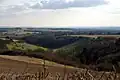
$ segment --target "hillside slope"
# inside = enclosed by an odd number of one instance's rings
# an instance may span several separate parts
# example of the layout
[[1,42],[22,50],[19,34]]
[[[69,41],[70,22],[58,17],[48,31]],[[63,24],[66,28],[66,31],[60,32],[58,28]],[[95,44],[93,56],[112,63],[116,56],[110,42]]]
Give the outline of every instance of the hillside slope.
[[[7,78],[7,80],[10,80],[12,78],[14,80],[26,80],[24,79],[28,80],[31,79],[35,80],[39,79],[40,80],[64,80],[62,79],[67,80],[94,80],[92,79],[97,80],[119,80],[120,78],[120,74],[117,73],[117,74],[113,72],[99,72],[90,70],[82,69],[70,68],[66,67],[65,69],[65,67],[55,66],[47,66],[43,67],[43,65],[39,64],[35,64],[30,62],[28,63],[29,62],[24,62],[22,61],[9,59],[8,56],[5,58],[2,56],[0,56],[0,70],[1,68],[0,73],[0,79],[3,80]],[[25,58],[20,57],[23,59]],[[11,57],[14,58],[16,57]],[[46,77],[43,77],[44,76]]]
[[59,56],[66,56],[66,60],[68,57],[72,57],[70,58],[75,61],[80,65],[80,64],[84,64],[89,66],[94,69],[101,70],[113,70],[113,65],[114,65],[119,73],[120,69],[120,63],[119,65],[120,59],[120,39],[112,40],[107,40],[99,38],[95,39],[93,39],[81,40],[75,43],[65,47],[61,48],[57,50],[55,50],[56,54],[57,52]]
[[9,50],[7,51],[11,50],[10,51],[14,50],[13,51],[19,50],[17,51],[31,52],[45,52],[49,49],[39,46],[26,43],[23,41],[15,40],[17,41],[6,39],[2,40],[4,39],[0,39],[0,50],[5,51]]

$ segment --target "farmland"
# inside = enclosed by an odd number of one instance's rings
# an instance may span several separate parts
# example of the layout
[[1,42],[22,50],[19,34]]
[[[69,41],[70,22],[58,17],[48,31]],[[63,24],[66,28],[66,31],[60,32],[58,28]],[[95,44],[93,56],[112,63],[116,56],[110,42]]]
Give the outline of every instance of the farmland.
[[74,36],[81,37],[87,37],[92,38],[103,37],[107,37],[107,38],[111,37],[116,38],[120,38],[120,35],[70,35],[68,36],[72,36],[76,37]]
[[[99,80],[108,80],[106,79],[111,80],[119,80],[120,78],[119,79],[119,74],[117,74],[114,72],[98,72],[90,70],[84,69],[71,68],[63,66],[61,66],[61,67],[56,64],[56,66],[46,66],[45,64],[45,66],[39,63],[40,62],[36,63],[30,62],[31,61],[27,62],[27,59],[29,58],[25,57],[21,58],[23,57],[19,57],[24,60],[25,58],[25,61],[13,60],[13,59],[17,58],[14,56],[13,55],[11,60],[10,57],[11,56],[4,57],[6,56],[0,56],[0,79],[3,80],[5,79],[10,80],[28,80],[30,79],[35,80],[39,79],[38,80],[64,80],[62,79],[67,80],[94,80],[92,79]],[[33,60],[32,58],[31,60]]]
[[[56,29],[47,29],[43,30],[39,29],[27,29],[27,31],[21,30],[20,31],[22,32],[17,33],[17,32],[13,30],[15,32],[9,32],[1,33],[2,35],[0,39],[0,69],[2,77],[12,75],[20,78],[16,80],[29,80],[28,78],[35,77],[32,80],[119,80],[120,74],[119,76],[120,70],[120,63],[119,65],[120,59],[119,60],[120,54],[120,40],[119,31],[115,32],[116,31],[94,31],[96,30],[90,31],[78,31],[75,29],[65,30],[67,29]],[[20,77],[27,77],[27,78],[28,79],[23,79]],[[37,75],[37,79],[36,78]]]

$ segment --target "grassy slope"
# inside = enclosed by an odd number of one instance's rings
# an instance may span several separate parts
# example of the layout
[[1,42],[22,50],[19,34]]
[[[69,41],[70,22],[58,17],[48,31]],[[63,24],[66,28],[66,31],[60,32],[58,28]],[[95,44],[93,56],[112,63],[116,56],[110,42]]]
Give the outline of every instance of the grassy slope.
[[45,48],[38,46],[29,44],[22,42],[12,42],[8,44],[7,45],[8,49],[11,50],[15,50],[28,51],[41,51],[42,52],[47,51],[47,48]]
[[[63,54],[64,55],[66,52],[66,56],[68,54],[72,55],[70,54],[73,54],[73,52],[77,53],[77,51],[79,51],[83,49],[83,48],[87,46],[90,40],[85,38],[86,39],[82,39],[76,42],[63,47],[58,49],[55,49],[54,52],[59,54]],[[64,52],[65,53],[63,53],[63,52]]]
[[[43,59],[33,58],[32,58],[25,56],[12,56],[4,55],[0,55],[0,58],[3,58],[12,60],[25,62],[35,64],[42,64],[40,65],[44,64],[43,61]],[[45,65],[50,66],[55,66],[64,67],[64,65],[56,63],[51,61],[45,60]],[[68,68],[73,68],[75,67],[69,66],[65,66]]]
[[13,41],[4,39],[5,40],[1,39],[0,40],[0,50],[17,50],[26,51],[30,51],[43,52],[47,51],[48,49],[40,46],[34,45],[29,44],[24,42],[25,41],[15,41],[15,39],[13,43]]
[[[36,45],[31,45],[31,44],[28,44],[21,41],[14,41],[13,43],[12,41],[9,40],[1,40],[1,42],[4,41],[4,46],[3,47],[6,47],[6,49],[5,50],[11,50],[11,51],[15,51],[15,50],[23,51],[29,54],[28,55],[30,54],[37,55],[37,56],[41,56],[43,52],[44,53],[44,52],[48,52],[48,49],[47,48],[43,48],[44,47],[36,46]],[[57,62],[56,63],[52,61],[49,61],[49,59],[44,61],[46,61],[46,64],[48,64],[50,66],[50,65],[55,65],[60,62]],[[40,61],[39,61],[40,63],[43,62],[43,59],[41,57],[39,57],[40,58]],[[18,57],[16,59],[20,59],[21,60],[22,58],[21,57]],[[47,56],[50,57],[51,56],[51,54],[50,55],[46,55],[45,57]],[[15,57],[9,57],[10,58],[12,59],[12,58],[15,59]],[[9,43],[6,43],[7,41],[9,41]],[[60,65],[60,66],[63,66],[63,65]],[[67,67],[70,67],[70,66],[67,66]],[[4,57],[6,57],[6,55]],[[39,54],[40,51],[40,54]],[[26,55],[26,56],[28,56]],[[63,64],[61,63],[61,64]],[[35,52],[35,53],[34,53]],[[11,54],[12,54],[12,53]],[[14,53],[13,54],[14,54]],[[43,55],[44,55],[44,54]],[[31,57],[31,56],[30,56]],[[8,58],[8,57],[7,57]],[[51,59],[50,59],[51,60]]]

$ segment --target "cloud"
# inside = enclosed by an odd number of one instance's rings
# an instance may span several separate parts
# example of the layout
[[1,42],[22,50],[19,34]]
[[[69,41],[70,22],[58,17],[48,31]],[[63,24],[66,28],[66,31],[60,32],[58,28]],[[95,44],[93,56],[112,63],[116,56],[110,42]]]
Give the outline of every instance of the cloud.
[[104,0],[0,0],[0,17],[4,17],[9,15],[13,15],[13,16],[22,12],[23,12],[23,13],[28,11],[28,13],[31,9],[31,11],[33,10],[40,9],[38,10],[49,9],[53,10],[56,9],[62,9],[69,8],[78,7],[76,8],[83,7],[92,7],[105,4],[108,3]]
[[[0,3],[0,18],[4,17],[15,16],[16,14],[17,13],[22,12],[28,9],[28,7],[23,4],[17,3],[19,4],[15,4],[14,2],[14,5],[11,1],[10,3],[9,0],[4,0],[6,1],[0,1],[1,5]],[[14,1],[15,0],[13,0],[13,1]],[[7,3],[7,1],[8,1],[8,2]]]
[[[89,25],[87,26],[101,25],[105,26],[105,25],[109,26],[114,25],[120,25],[120,4],[119,6],[120,0],[0,0],[0,25],[5,25],[26,26],[78,26],[82,25],[84,26]],[[109,2],[106,2],[107,1]],[[69,8],[71,9],[68,9]]]
[[31,5],[31,8],[36,9],[61,9],[73,7],[91,7],[101,5],[108,3],[107,2],[103,0],[51,0],[47,1],[42,1],[33,5],[32,7]]
[[0,7],[6,7],[11,9],[11,7],[14,7],[15,10],[15,7],[17,11],[18,10],[24,7],[35,9],[60,9],[74,7],[91,7],[105,4],[108,3],[104,0],[0,0]]

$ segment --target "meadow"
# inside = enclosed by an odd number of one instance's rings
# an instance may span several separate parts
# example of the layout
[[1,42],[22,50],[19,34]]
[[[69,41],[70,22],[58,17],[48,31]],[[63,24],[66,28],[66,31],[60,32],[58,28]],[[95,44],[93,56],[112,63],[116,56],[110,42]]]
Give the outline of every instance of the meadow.
[[34,51],[32,52],[37,51],[43,52],[47,51],[47,48],[45,48],[35,45],[29,44],[24,42],[16,41],[17,42],[12,42],[8,44],[7,43],[7,48],[10,50],[15,50],[26,51],[31,52]]

